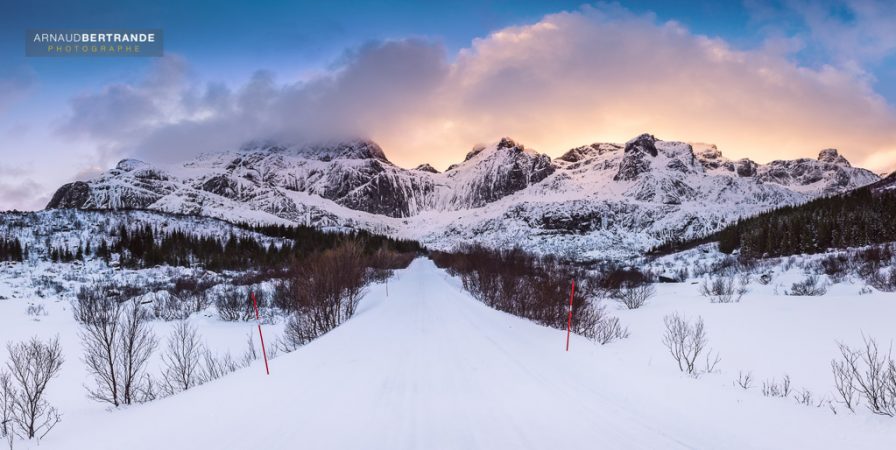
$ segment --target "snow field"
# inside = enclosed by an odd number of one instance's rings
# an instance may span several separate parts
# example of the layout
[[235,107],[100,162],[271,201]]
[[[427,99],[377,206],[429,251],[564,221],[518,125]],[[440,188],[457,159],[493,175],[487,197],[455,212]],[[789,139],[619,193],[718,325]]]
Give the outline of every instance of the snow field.
[[[764,398],[756,388],[746,392],[731,385],[739,370],[751,370],[757,380],[791,374],[795,388],[808,387],[820,395],[833,387],[828,360],[836,354],[836,341],[861,339],[861,332],[887,342],[893,339],[896,305],[888,294],[855,295],[851,286],[833,287],[825,297],[794,298],[757,288],[737,304],[710,304],[692,284],[659,285],[656,297],[639,310],[625,311],[610,307],[631,330],[631,338],[602,347],[575,335],[569,353],[562,351],[566,334],[488,308],[465,293],[458,282],[422,258],[390,280],[388,298],[383,284],[372,286],[353,319],[310,344],[272,361],[270,378],[259,364],[168,399],[111,412],[85,398],[77,361],[74,321],[56,308],[38,322],[23,320],[26,303],[17,299],[0,302],[0,341],[36,333],[61,333],[69,364],[52,387],[51,398],[66,414],[63,423],[40,444],[43,449],[244,449],[248,448],[383,449],[609,448],[788,449],[792,448],[869,449],[886,448],[896,440],[896,422],[866,412],[833,414],[829,409],[800,406],[792,399]],[[710,345],[723,356],[718,372],[694,379],[679,373],[661,342],[663,316],[674,311],[705,319]],[[197,322],[206,340],[241,350],[250,324],[222,324],[214,318]]]

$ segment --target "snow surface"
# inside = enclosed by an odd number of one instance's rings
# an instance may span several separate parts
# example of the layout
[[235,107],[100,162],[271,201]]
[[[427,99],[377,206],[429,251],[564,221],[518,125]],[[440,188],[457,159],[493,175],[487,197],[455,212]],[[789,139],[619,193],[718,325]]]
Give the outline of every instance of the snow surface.
[[[51,400],[64,411],[64,422],[41,443],[40,449],[247,449],[251,448],[378,449],[517,449],[521,448],[624,449],[696,448],[701,449],[882,449],[896,443],[896,422],[862,411],[854,414],[798,405],[792,398],[772,399],[731,386],[738,370],[752,370],[759,380],[791,373],[796,389],[805,386],[825,395],[831,387],[829,360],[836,351],[835,340],[860,338],[860,331],[887,342],[896,336],[892,323],[896,308],[892,293],[857,296],[852,286],[834,286],[828,296],[796,299],[756,289],[737,304],[717,305],[697,295],[695,285],[688,283],[659,285],[658,296],[641,309],[632,311],[609,309],[631,328],[632,337],[603,347],[573,335],[570,352],[563,352],[565,334],[491,309],[471,298],[458,282],[426,259],[418,259],[385,284],[372,286],[353,319],[299,350],[273,360],[269,378],[258,364],[179,395],[148,404],[110,412],[83,397],[73,321],[60,302],[42,322],[23,321],[24,302],[17,298],[0,302],[0,341],[59,332],[68,355],[65,374],[51,385]],[[693,379],[680,374],[661,344],[662,316],[673,311],[705,318],[710,343],[723,357],[719,372]],[[218,328],[217,340],[243,341],[246,323],[231,328],[203,322],[201,330]]]

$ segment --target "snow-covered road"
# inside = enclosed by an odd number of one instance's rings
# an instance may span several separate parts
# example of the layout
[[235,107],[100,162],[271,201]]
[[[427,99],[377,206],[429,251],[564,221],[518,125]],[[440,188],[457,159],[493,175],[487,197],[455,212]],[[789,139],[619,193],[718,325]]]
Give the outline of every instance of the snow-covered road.
[[882,429],[874,417],[833,415],[829,411],[755,396],[705,380],[696,380],[628,362],[609,346],[602,347],[574,335],[570,352],[563,352],[565,334],[490,309],[463,292],[457,281],[425,259],[418,259],[388,282],[388,297],[384,285],[372,286],[354,319],[312,343],[271,362],[271,377],[258,365],[168,399],[102,415],[68,432],[49,436],[40,449],[519,449],[571,449],[880,448],[884,442],[896,442],[896,426]]

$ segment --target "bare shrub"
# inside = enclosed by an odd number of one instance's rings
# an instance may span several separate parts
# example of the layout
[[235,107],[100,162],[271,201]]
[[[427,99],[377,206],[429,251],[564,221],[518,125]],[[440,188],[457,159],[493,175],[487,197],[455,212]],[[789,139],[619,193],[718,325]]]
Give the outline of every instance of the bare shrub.
[[719,360],[716,355],[715,362],[711,362],[710,356],[712,352],[707,350],[707,339],[702,317],[698,317],[693,325],[676,313],[664,317],[665,331],[663,338],[663,343],[669,351],[681,371],[693,376],[699,375],[696,364],[699,357],[706,351],[706,371],[712,371]]
[[[605,276],[597,277],[587,271],[564,264],[555,258],[535,256],[518,248],[494,250],[475,245],[462,247],[457,253],[432,252],[431,257],[436,264],[454,275],[459,275],[464,287],[475,298],[491,307],[532,321],[541,325],[565,330],[571,313],[572,331],[590,339],[617,339],[627,335],[624,328],[602,311],[597,301],[611,284]],[[569,299],[571,283],[575,279],[575,290],[570,311]],[[620,271],[613,273],[642,277],[641,272]]]
[[209,299],[206,293],[211,284],[209,281],[200,281],[193,278],[182,277],[175,280],[174,285],[169,291],[173,296],[179,299],[181,304],[189,305],[193,312],[200,312],[209,306]]
[[287,324],[285,335],[287,342],[286,349],[293,349],[314,339],[338,326],[353,316],[369,280],[362,247],[358,242],[348,241],[335,248],[310,256],[296,266],[289,281],[291,286],[287,291],[296,297],[293,302],[295,311]]
[[58,337],[46,342],[36,338],[7,346],[10,358],[7,367],[14,385],[13,398],[12,420],[17,432],[21,437],[29,439],[41,439],[61,421],[61,413],[46,401],[45,394],[48,384],[59,372],[64,361]]
[[162,356],[164,367],[162,375],[162,391],[167,395],[173,395],[199,385],[202,381],[200,361],[203,356],[205,349],[198,334],[197,330],[186,321],[182,321],[175,324],[172,334],[168,338],[166,351]]
[[294,313],[289,317],[278,345],[284,352],[290,352],[310,342],[319,335],[313,331],[316,329],[307,316],[298,313]]
[[231,321],[249,320],[255,317],[253,306],[247,294],[242,290],[232,286],[228,286],[216,294],[214,302],[218,315],[222,320]]
[[642,283],[638,283],[626,281],[622,283],[620,287],[611,291],[611,296],[629,309],[637,309],[644,305],[655,293],[655,287],[651,284],[646,282]]
[[820,271],[835,282],[839,282],[843,280],[848,273],[849,267],[849,260],[847,256],[842,254],[835,255],[829,255],[819,261]]
[[202,355],[201,383],[213,381],[237,370],[243,366],[234,361],[229,352],[219,357],[206,348]]
[[797,392],[793,396],[797,403],[806,406],[815,406],[814,396],[812,392],[804,388]]
[[735,303],[739,302],[747,291],[746,284],[742,282],[735,286],[735,278],[732,276],[719,275],[705,279],[700,287],[700,294],[709,298],[712,303]]
[[384,246],[368,257],[368,265],[371,269],[368,274],[371,282],[381,282],[387,280],[392,274],[395,269],[406,268],[413,260],[417,255],[414,253],[399,253]]
[[192,314],[194,306],[193,304],[169,292],[160,292],[151,295],[152,308],[154,317],[160,320],[169,321],[174,321],[185,320]]
[[753,382],[753,377],[751,372],[745,372],[741,371],[738,373],[738,377],[735,381],[735,385],[745,390],[751,389]]
[[835,387],[841,403],[853,412],[859,401],[859,393],[856,385],[855,378],[856,369],[858,364],[859,356],[858,352],[853,351],[847,346],[841,343],[839,346],[842,360],[832,360],[831,364],[834,377]]
[[593,339],[600,344],[603,345],[622,339],[629,337],[629,332],[627,328],[622,326],[618,318],[607,314],[605,306],[599,303],[593,306],[594,313],[596,314],[595,326]]
[[251,365],[254,361],[258,360],[259,356],[254,343],[254,333],[251,332],[247,334],[247,339],[246,341],[247,345],[243,354],[241,362],[243,366],[247,366]]
[[785,375],[779,383],[776,379],[770,379],[763,382],[761,389],[762,394],[767,397],[779,397],[784,398],[790,396],[792,391],[790,375]]
[[881,352],[876,341],[871,338],[864,338],[864,346],[859,349],[853,349],[840,343],[841,359],[831,362],[834,369],[835,382],[842,401],[849,406],[858,404],[857,399],[854,403],[851,396],[856,390],[864,399],[868,408],[875,414],[890,416],[896,416],[896,362],[893,358],[891,348],[885,353]]
[[48,315],[48,314],[44,306],[39,304],[29,304],[26,312],[29,317],[34,317],[37,321],[39,317]]
[[819,279],[819,277],[813,274],[814,275],[809,275],[802,281],[793,283],[790,290],[785,292],[787,295],[796,296],[820,296],[826,294],[827,290],[823,280]]
[[870,275],[866,278],[869,284],[880,291],[887,292],[896,292],[896,268],[891,268],[885,271],[877,270],[873,270]]

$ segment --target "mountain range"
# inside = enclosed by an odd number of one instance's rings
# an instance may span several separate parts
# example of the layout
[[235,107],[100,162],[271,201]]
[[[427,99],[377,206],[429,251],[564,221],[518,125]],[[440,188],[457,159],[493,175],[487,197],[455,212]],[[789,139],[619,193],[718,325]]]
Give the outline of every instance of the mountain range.
[[597,143],[574,148],[553,159],[507,137],[489,146],[475,146],[462,161],[440,172],[427,163],[410,170],[392,164],[381,147],[367,139],[309,145],[286,145],[258,141],[232,151],[204,154],[181,164],[160,166],[128,158],[94,179],[66,184],[58,189],[46,208],[114,209],[141,209],[215,217],[235,222],[272,223],[296,223],[323,228],[362,229],[417,240],[432,248],[449,249],[461,243],[478,242],[492,246],[519,246],[538,253],[551,253],[578,259],[625,258],[669,239],[693,237],[715,231],[739,218],[786,205],[799,204],[820,196],[848,191],[880,180],[879,175],[853,166],[834,149],[824,149],[816,157],[759,164],[748,159],[729,160],[713,145],[665,141],[645,133],[623,144]]

